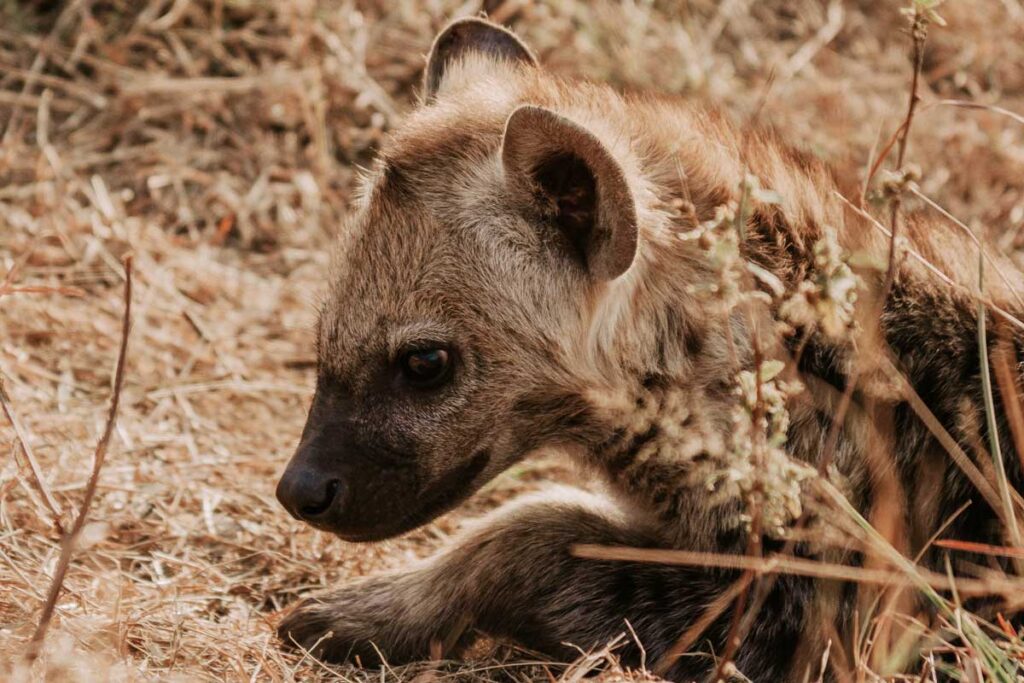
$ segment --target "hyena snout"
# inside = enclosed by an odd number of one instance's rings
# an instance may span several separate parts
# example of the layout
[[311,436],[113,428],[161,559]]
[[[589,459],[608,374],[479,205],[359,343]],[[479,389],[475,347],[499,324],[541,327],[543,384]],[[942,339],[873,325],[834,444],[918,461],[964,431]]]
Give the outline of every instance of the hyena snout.
[[276,496],[283,507],[294,517],[320,530],[338,535],[346,540],[358,542],[380,540],[404,532],[420,521],[423,504],[420,477],[411,448],[398,446],[354,429],[348,420],[336,414],[329,419],[321,419],[320,409],[315,407],[302,439],[277,485]]
[[343,517],[348,499],[349,488],[345,480],[335,472],[330,472],[317,464],[317,459],[309,451],[316,448],[316,444],[302,444],[289,463],[277,486],[276,497],[285,509],[295,518],[316,525],[322,525],[330,519]]

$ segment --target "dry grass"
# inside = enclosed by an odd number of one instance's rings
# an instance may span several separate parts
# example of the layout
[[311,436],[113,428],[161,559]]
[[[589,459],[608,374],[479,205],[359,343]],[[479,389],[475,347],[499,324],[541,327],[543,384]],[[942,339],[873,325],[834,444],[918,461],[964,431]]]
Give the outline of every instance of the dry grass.
[[[273,500],[275,478],[296,442],[312,387],[312,315],[332,236],[341,226],[356,169],[411,106],[423,55],[435,31],[453,15],[479,10],[478,3],[455,0],[344,1],[193,0],[26,2],[0,1],[0,371],[8,396],[0,438],[9,453],[0,464],[0,677],[16,680],[284,680],[366,676],[354,670],[332,670],[278,651],[272,628],[275,613],[307,588],[328,585],[430,552],[469,515],[564,470],[549,460],[508,473],[460,511],[400,540],[370,547],[344,544],[293,522]],[[740,117],[758,114],[854,180],[862,179],[873,152],[903,120],[909,78],[908,39],[896,3],[868,0],[823,2],[770,0],[607,2],[510,0],[486,3],[497,18],[513,23],[551,69],[633,87],[710,98]],[[941,9],[950,26],[932,30],[924,59],[919,107],[906,156],[925,170],[920,190],[1024,263],[1024,124],[999,110],[943,104],[952,99],[1024,113],[1024,7],[1019,0],[960,0]],[[61,551],[62,530],[70,528],[91,475],[93,448],[104,425],[120,334],[125,254],[133,254],[136,275],[131,346],[118,421],[94,502],[38,659],[24,658]],[[505,663],[510,654],[499,649],[466,666],[440,669],[435,678],[547,680],[561,668]],[[600,651],[563,675],[570,681],[612,656]]]

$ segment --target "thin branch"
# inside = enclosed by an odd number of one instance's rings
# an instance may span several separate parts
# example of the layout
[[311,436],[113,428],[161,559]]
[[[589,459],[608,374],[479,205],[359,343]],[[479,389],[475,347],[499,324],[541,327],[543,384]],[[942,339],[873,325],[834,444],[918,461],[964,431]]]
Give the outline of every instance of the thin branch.
[[571,553],[576,557],[606,561],[625,561],[750,571],[759,574],[786,574],[838,581],[889,586],[907,586],[928,587],[938,590],[949,590],[952,586],[964,596],[1002,595],[1008,597],[1019,596],[1024,588],[1024,580],[997,576],[981,578],[952,577],[914,565],[907,558],[902,558],[904,566],[893,569],[874,569],[826,562],[778,554],[757,557],[741,554],[706,553],[693,551],[586,544],[578,544],[571,547]]
[[[918,85],[923,65],[925,41],[927,37],[928,21],[926,14],[922,14],[919,5],[915,2],[912,20],[912,58],[913,72],[906,116],[898,132],[896,170],[901,170],[904,164],[909,135],[919,99]],[[892,197],[890,216],[891,233],[890,237],[887,270],[882,291],[881,301],[887,301],[895,278],[897,246],[900,213],[902,201],[902,190]]]
[[1024,548],[1005,547],[982,543],[952,539],[938,539],[934,545],[941,548],[965,552],[981,554],[999,557],[1011,557],[1024,559]]
[[[762,528],[763,518],[762,511],[765,494],[763,490],[764,452],[766,445],[766,431],[768,427],[765,418],[765,408],[763,400],[762,368],[763,360],[759,336],[754,325],[752,338],[754,357],[754,377],[756,397],[753,413],[751,418],[754,429],[752,436],[753,444],[754,465],[758,475],[755,479],[755,485],[747,497],[747,507],[752,517],[746,552],[747,557],[759,559],[763,556],[762,537]],[[760,577],[752,570],[747,570],[737,583],[742,585],[738,592],[723,652],[714,675],[715,680],[723,680],[727,668],[732,661],[745,636],[745,630],[742,626],[747,611],[751,585],[758,586]],[[751,621],[755,618],[759,610],[760,606],[749,612]]]
[[[983,246],[980,240],[968,226],[939,204],[923,193],[912,184],[908,189],[914,195],[943,216],[966,234],[980,250]],[[997,273],[1009,292],[1015,299],[1024,311],[1024,298],[1020,291],[1020,285],[1013,284],[997,262],[987,251],[983,251],[984,259]],[[1003,253],[998,254],[1005,258]]]
[[1019,392],[1013,368],[1019,363],[1013,345],[1013,340],[1006,328],[1002,328],[998,331],[1000,339],[992,359],[995,373],[1001,394],[1003,407],[1021,466],[1024,472],[1024,400]]
[[0,298],[6,295],[19,294],[53,294],[66,296],[80,298],[85,296],[85,291],[78,287],[62,286],[38,286],[34,285],[18,286],[0,285]]
[[783,69],[783,79],[788,80],[797,74],[810,63],[819,52],[835,39],[843,27],[844,19],[843,3],[839,0],[831,0],[827,10],[826,21],[816,32],[814,36],[800,47],[787,61]]
[[943,99],[929,106],[941,105],[980,110],[989,111],[1009,118],[1020,124],[1024,125],[1024,116],[1012,111],[999,106],[960,100],[948,99]]
[[[1021,537],[1012,501],[1010,485],[1007,475],[1001,447],[998,424],[992,385],[992,376],[989,365],[989,347],[987,335],[987,312],[983,303],[979,302],[977,332],[983,402],[989,441],[995,465],[998,490],[1000,494],[1010,538],[1015,548],[1021,548]],[[979,293],[984,287],[984,249],[979,245],[979,260],[978,283]]]
[[662,655],[652,670],[658,676],[666,677],[679,658],[686,654],[703,634],[736,598],[747,591],[750,584],[757,575],[753,570],[744,573],[726,590],[719,594],[705,610],[702,614],[677,640],[673,646]]
[[918,93],[918,84],[923,66],[924,54],[924,45],[927,37],[928,25],[927,16],[921,13],[919,6],[915,4],[915,10],[912,20],[912,53],[913,73],[908,107],[898,145],[896,167],[901,168],[904,163],[906,150],[910,131],[917,106],[920,100]]
[[114,376],[112,397],[105,426],[94,453],[93,469],[87,484],[81,506],[72,528],[62,539],[61,552],[38,624],[30,642],[28,657],[32,659],[38,655],[38,647],[45,635],[52,618],[59,595],[79,536],[86,522],[96,491],[101,470],[103,466],[117,416],[124,377],[125,363],[131,320],[132,274],[132,260],[130,255],[124,258],[125,275],[124,298],[124,308],[119,352]]
[[59,504],[51,492],[32,449],[26,433],[17,415],[14,411],[10,397],[6,390],[2,375],[0,378],[0,405],[5,416],[15,432],[16,441],[27,461],[37,487],[47,507],[53,516],[53,522],[57,530],[61,529],[60,521],[63,513]]
[[[989,111],[1009,118],[1024,125],[1024,117],[1017,113],[999,106],[960,100],[945,99],[926,104],[914,113],[927,111],[940,106],[950,106],[968,109]],[[888,139],[877,157],[873,157],[864,181],[861,199],[862,205],[864,196],[872,180],[900,138],[907,129],[907,123],[905,119]]]
[[[1024,331],[1024,323],[1014,315],[978,293],[975,288],[968,287],[954,280],[944,273],[913,248],[908,247],[906,252],[928,270],[938,277],[941,281],[967,296],[971,299],[984,301],[992,312],[996,313],[1009,324]],[[833,194],[857,214],[869,222],[878,230],[887,237],[891,236],[892,232],[870,214],[853,203],[837,190],[833,190]]]

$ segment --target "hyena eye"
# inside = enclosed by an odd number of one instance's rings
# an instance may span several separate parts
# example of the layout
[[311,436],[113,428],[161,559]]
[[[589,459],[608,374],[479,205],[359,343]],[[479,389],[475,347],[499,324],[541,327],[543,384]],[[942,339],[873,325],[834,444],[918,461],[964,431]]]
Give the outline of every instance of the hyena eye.
[[417,388],[435,388],[445,382],[450,378],[452,366],[451,354],[448,350],[441,348],[430,348],[410,351],[404,354],[400,361],[400,367],[403,378],[411,385]]

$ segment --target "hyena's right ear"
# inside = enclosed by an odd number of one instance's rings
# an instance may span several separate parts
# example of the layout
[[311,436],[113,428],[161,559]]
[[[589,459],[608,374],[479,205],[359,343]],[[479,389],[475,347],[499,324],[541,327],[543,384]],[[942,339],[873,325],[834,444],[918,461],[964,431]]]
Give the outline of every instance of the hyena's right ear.
[[630,268],[637,250],[638,220],[634,198],[622,168],[602,142],[592,133],[578,124],[552,111],[532,105],[524,105],[515,110],[507,120],[501,149],[502,163],[509,188],[532,213],[547,217],[564,234],[578,259],[595,281],[613,280]]
[[428,103],[434,99],[451,64],[471,53],[476,53],[497,61],[522,62],[533,66],[537,66],[537,60],[527,47],[510,31],[498,25],[480,18],[471,17],[456,20],[443,29],[435,39],[428,57],[424,77],[424,99]]

